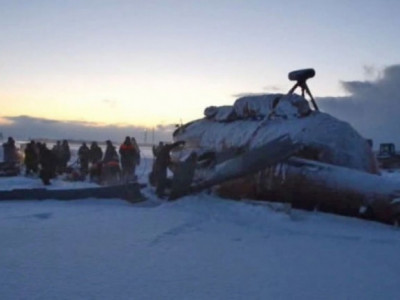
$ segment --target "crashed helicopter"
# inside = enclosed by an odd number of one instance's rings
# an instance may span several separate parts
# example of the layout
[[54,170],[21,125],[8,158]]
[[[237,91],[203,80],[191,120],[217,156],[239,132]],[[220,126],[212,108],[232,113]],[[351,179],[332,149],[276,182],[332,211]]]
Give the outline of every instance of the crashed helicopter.
[[[386,177],[381,176],[375,157],[369,144],[351,125],[319,110],[306,82],[310,78],[316,76],[313,68],[289,72],[289,80],[295,81],[293,88],[286,94],[252,95],[238,98],[232,106],[209,107],[204,110],[204,118],[180,126],[173,134],[174,141],[185,141],[184,145],[174,148],[171,152],[172,168],[174,176],[170,198],[174,199],[189,193],[212,187],[220,196],[238,199],[255,199],[290,203],[292,207],[313,210],[317,210],[351,216],[355,216],[389,223],[398,222],[400,218],[400,184]],[[297,88],[301,88],[301,95],[294,93]]]

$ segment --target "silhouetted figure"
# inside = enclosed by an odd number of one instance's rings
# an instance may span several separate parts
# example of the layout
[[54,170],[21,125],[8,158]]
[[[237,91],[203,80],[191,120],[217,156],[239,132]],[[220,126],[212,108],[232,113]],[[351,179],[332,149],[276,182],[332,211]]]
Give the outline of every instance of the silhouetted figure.
[[16,163],[19,161],[18,152],[15,144],[15,140],[11,137],[8,137],[8,139],[6,143],[3,143],[3,161],[7,163]]
[[3,176],[15,176],[19,174],[20,172],[20,159],[18,151],[13,138],[9,137],[6,143],[3,143],[3,158],[4,162],[1,162],[0,165],[1,172]]
[[101,183],[102,163],[103,152],[101,148],[98,145],[95,141],[91,143],[89,154],[90,169],[89,170],[90,181],[94,182]]
[[61,171],[64,172],[65,172],[66,169],[69,161],[71,157],[71,153],[68,141],[64,139],[61,145]]
[[62,157],[61,146],[61,142],[59,141],[58,140],[51,150],[56,160],[56,172],[59,174],[61,174]]
[[170,163],[170,152],[172,149],[185,143],[184,141],[179,141],[172,144],[167,144],[162,146],[159,150],[153,166],[153,170],[150,176],[150,180],[152,184],[156,186],[156,194],[160,197],[164,196],[165,189],[168,185],[167,173],[167,169]]
[[103,160],[103,163],[108,163],[106,162],[112,161],[119,160],[119,157],[117,152],[115,148],[110,140],[107,140],[106,143],[106,148]]
[[24,161],[26,169],[25,170],[25,174],[28,175],[32,173],[34,173],[34,174],[38,173],[39,159],[39,150],[35,142],[33,140],[29,143],[28,143],[24,151],[25,155]]
[[103,152],[101,148],[98,145],[95,141],[91,143],[89,154],[89,162],[92,164],[96,164],[101,161],[103,156]]
[[138,154],[137,153],[137,148],[133,145],[131,140],[130,137],[126,137],[124,142],[121,145],[119,149],[121,165],[122,169],[122,177],[125,182],[129,181],[134,175],[137,158]]
[[87,146],[85,142],[84,142],[78,150],[78,154],[80,165],[80,170],[82,174],[87,174],[89,169],[89,154],[90,150]]
[[136,166],[140,165],[141,156],[140,151],[140,149],[135,138],[136,137],[131,137],[132,144],[134,147],[136,152],[135,159],[135,169],[136,167]]
[[115,148],[110,140],[106,140],[106,148],[101,171],[101,181],[106,184],[115,184],[119,182],[121,175],[121,170],[119,164],[119,159],[118,154]]
[[45,185],[49,185],[50,183],[50,179],[54,178],[56,176],[56,172],[57,160],[54,154],[51,150],[47,148],[46,144],[42,143],[44,144],[39,144],[39,154],[40,160],[39,158],[41,168],[40,173],[40,177]]
[[156,158],[157,157],[159,152],[164,145],[164,143],[160,141],[158,145],[157,146],[155,145],[152,146],[152,150],[154,158]]

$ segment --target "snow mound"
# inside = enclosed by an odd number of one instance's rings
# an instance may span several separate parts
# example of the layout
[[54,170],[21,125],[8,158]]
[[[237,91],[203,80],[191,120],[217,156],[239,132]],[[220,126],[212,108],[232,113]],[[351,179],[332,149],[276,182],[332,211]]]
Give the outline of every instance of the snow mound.
[[242,97],[236,100],[233,106],[211,106],[206,108],[204,112],[205,118],[209,120],[213,120],[219,122],[227,122],[242,119],[247,119],[260,120],[264,118],[281,118],[285,119],[296,118],[300,118],[309,114],[311,110],[307,100],[300,96],[295,94],[288,95],[278,94],[265,94],[267,95],[248,96]]
[[296,94],[285,95],[281,94],[265,94],[267,95],[248,96],[237,99],[234,104],[234,109],[238,118],[246,119],[250,118],[257,119],[261,119],[267,117],[278,117],[286,119],[291,118],[299,118],[308,115],[311,111],[310,107],[306,99]]

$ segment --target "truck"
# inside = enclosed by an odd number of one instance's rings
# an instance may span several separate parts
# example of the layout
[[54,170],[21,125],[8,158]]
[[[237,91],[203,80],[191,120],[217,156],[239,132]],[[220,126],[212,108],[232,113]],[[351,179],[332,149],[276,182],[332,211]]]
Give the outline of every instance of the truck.
[[384,169],[396,169],[400,168],[400,153],[396,152],[395,144],[393,143],[381,143],[379,149],[379,151],[377,155],[377,159],[381,168]]

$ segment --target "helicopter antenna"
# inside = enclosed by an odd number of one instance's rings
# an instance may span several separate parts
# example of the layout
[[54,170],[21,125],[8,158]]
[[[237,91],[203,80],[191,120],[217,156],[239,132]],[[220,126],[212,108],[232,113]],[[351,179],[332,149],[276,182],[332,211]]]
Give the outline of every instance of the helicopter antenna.
[[319,109],[316,103],[306,82],[309,78],[313,78],[315,75],[315,70],[311,68],[310,69],[306,69],[296,70],[289,73],[288,76],[289,80],[294,81],[296,81],[295,85],[289,90],[288,94],[293,94],[293,93],[296,89],[296,88],[300,87],[302,92],[302,97],[305,97],[305,93],[307,93],[311,100],[311,102],[314,108],[314,110],[319,111]]

